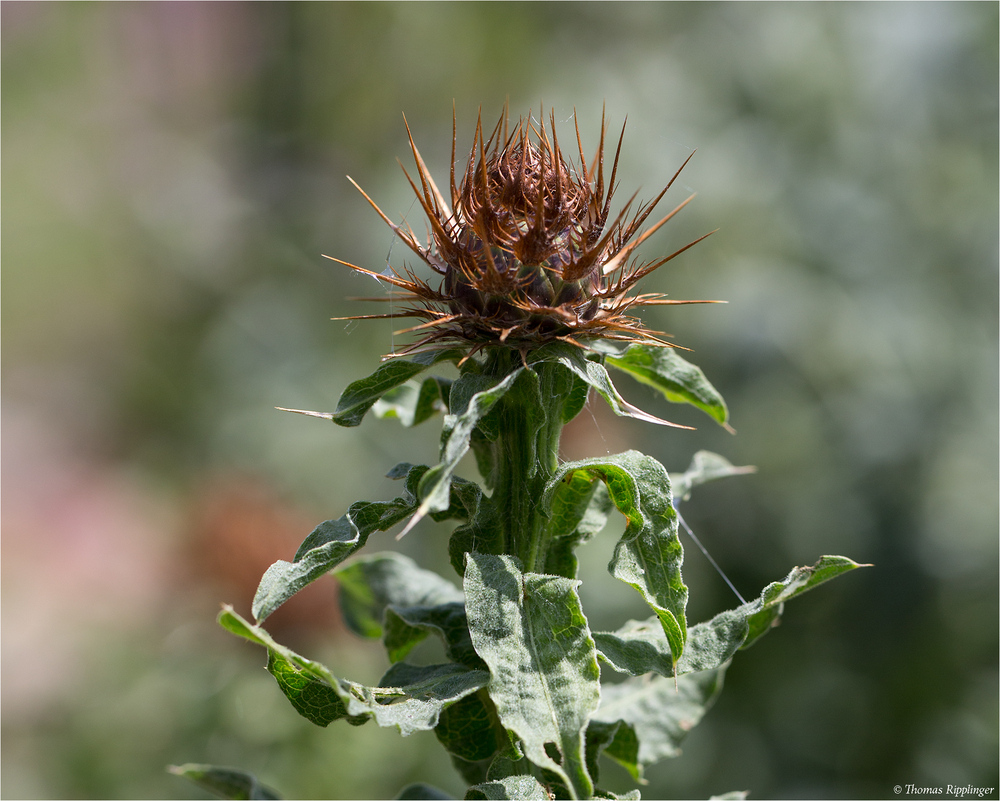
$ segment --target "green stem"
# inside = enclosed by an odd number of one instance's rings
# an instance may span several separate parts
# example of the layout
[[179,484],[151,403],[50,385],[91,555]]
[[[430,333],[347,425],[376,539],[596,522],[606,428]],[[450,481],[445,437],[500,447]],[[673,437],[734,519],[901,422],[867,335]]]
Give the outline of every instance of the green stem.
[[[544,570],[548,547],[545,525],[540,503],[546,485],[558,468],[559,441],[563,424],[563,411],[572,382],[571,376],[562,366],[546,362],[530,366],[497,405],[494,417],[497,435],[493,445],[493,500],[505,532],[505,552],[518,556],[527,572],[539,572]],[[522,365],[520,354],[509,349],[497,349],[488,355],[485,366],[487,372],[498,381]]]

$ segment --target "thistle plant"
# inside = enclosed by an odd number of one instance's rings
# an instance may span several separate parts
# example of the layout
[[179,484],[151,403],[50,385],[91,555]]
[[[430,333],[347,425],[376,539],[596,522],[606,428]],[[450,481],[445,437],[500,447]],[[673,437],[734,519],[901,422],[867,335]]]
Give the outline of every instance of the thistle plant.
[[[748,472],[718,455],[699,451],[685,471],[671,474],[657,460],[636,451],[566,463],[558,457],[561,431],[596,394],[618,415],[657,425],[688,428],[643,412],[623,399],[607,369],[627,373],[673,402],[691,404],[728,429],[728,410],[720,394],[662,333],[646,328],[634,312],[644,306],[713,302],[636,293],[638,283],[705,237],[649,263],[638,260],[636,249],[690,201],[690,196],[653,224],[645,225],[687,161],[653,200],[636,205],[635,195],[611,217],[624,126],[607,171],[604,122],[596,154],[588,163],[577,128],[575,165],[561,151],[553,119],[509,125],[506,110],[489,135],[479,122],[461,181],[455,175],[456,125],[452,129],[452,165],[448,198],[440,192],[410,136],[417,179],[405,174],[428,221],[427,240],[389,218],[359,186],[362,195],[433,277],[427,281],[409,267],[380,273],[346,262],[340,263],[391,285],[392,311],[360,317],[415,317],[411,341],[367,376],[347,386],[334,412],[301,412],[345,426],[358,426],[369,411],[411,427],[443,414],[443,431],[436,465],[397,464],[387,473],[404,487],[393,501],[357,501],[342,517],[323,522],[307,536],[291,561],[276,561],[262,577],[248,622],[226,606],[218,619],[224,628],[267,649],[267,668],[296,711],[316,725],[375,722],[404,734],[432,730],[469,786],[465,798],[615,798],[598,787],[600,756],[619,762],[640,785],[647,765],[679,753],[678,744],[715,701],[733,655],[759,640],[781,616],[784,602],[860,565],[844,557],[826,556],[765,587],[757,598],[689,627],[677,507],[703,482]],[[383,640],[391,665],[377,686],[362,686],[277,643],[261,624],[300,589],[330,573],[338,579],[343,619],[355,634]],[[610,552],[609,573],[638,592],[652,614],[611,631],[592,631],[581,606],[576,549],[589,542]],[[354,557],[373,535],[403,524],[399,537],[425,518],[455,522],[447,550],[459,581],[439,576],[394,551]],[[228,797],[270,797],[249,773],[189,764],[175,770]],[[440,640],[447,660],[434,665],[406,661],[416,645],[429,635]],[[614,511],[624,516],[625,530],[612,546],[601,533]],[[483,485],[457,475],[461,459],[472,450]],[[424,784],[404,789],[400,798],[446,797]],[[458,367],[455,380],[432,374],[444,362]]]

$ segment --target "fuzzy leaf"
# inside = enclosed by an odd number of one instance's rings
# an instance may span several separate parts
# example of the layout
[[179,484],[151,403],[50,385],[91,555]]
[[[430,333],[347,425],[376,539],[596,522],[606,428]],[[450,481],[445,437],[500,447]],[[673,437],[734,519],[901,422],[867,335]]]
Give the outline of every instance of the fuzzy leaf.
[[613,723],[591,719],[587,731],[588,765],[596,783],[598,774],[598,758],[602,753],[624,767],[636,781],[642,781],[642,767],[638,760],[639,744],[636,734],[632,726],[620,720]]
[[442,438],[441,463],[426,472],[419,486],[420,505],[416,510],[401,535],[407,533],[427,512],[441,512],[449,507],[449,488],[452,476],[460,460],[470,448],[470,439],[479,422],[483,419],[498,400],[508,392],[525,368],[518,368],[498,383],[476,392],[463,404],[454,396],[460,393],[465,375],[452,387],[454,408],[464,410],[446,415]]
[[322,664],[306,658],[279,644],[263,629],[247,622],[229,607],[225,607],[219,617],[220,624],[230,632],[263,646],[269,650],[269,669],[297,711],[312,722],[324,726],[341,717],[356,725],[373,718],[379,726],[396,728],[404,735],[435,728],[442,709],[485,686],[489,676],[487,672],[453,664],[417,667],[398,662],[389,670],[378,687],[368,687],[336,677]]
[[384,553],[361,558],[348,565],[335,569],[334,573],[340,584],[340,603],[345,621],[350,629],[361,636],[374,638],[384,636],[383,624],[387,607],[435,606],[439,604],[464,601],[464,594],[456,586],[432,571],[422,569],[410,558],[398,553]]
[[700,720],[721,692],[725,666],[717,669],[684,675],[675,680],[658,676],[627,679],[619,684],[606,684],[602,689],[601,705],[594,715],[594,721],[608,723],[622,721],[632,729],[638,740],[638,765],[639,769],[664,757],[672,757],[679,754],[679,743]]
[[635,451],[629,451],[619,455],[564,464],[549,483],[543,499],[544,508],[548,509],[563,484],[577,481],[578,474],[606,483],[612,503],[626,517],[626,529],[616,547],[609,569],[612,575],[635,588],[657,615],[672,651],[672,663],[676,663],[683,653],[686,634],[685,608],[687,600],[687,589],[681,577],[683,550],[678,538],[676,514],[672,506],[668,473],[658,461]]
[[171,766],[168,770],[175,775],[183,777],[212,793],[224,799],[281,799],[280,795],[270,788],[262,784],[250,773],[238,769],[202,764],[189,763],[179,766]]
[[[770,584],[756,600],[718,614],[710,620],[691,627],[684,653],[676,668],[677,676],[722,667],[739,649],[748,647],[771,628],[783,610],[783,603],[839,575],[862,566],[844,557],[824,556],[814,566],[795,568],[783,581]],[[601,658],[617,671],[636,676],[651,672],[668,677],[672,675],[670,645],[654,617],[643,621],[630,621],[616,632],[595,632],[593,636]]]
[[723,426],[728,428],[728,410],[722,397],[707,379],[701,369],[683,359],[674,348],[634,343],[618,354],[608,354],[605,358],[607,364],[631,375],[637,380],[658,390],[671,402],[692,404],[705,412]]
[[365,714],[350,715],[342,697],[328,682],[315,677],[297,667],[291,660],[273,650],[268,650],[267,670],[275,679],[283,693],[297,712],[315,725],[326,727],[333,721],[345,719],[353,725],[361,725],[369,719]]
[[[403,495],[389,502],[359,502],[352,504],[347,514],[340,518],[322,523],[303,541],[291,562],[280,560],[271,565],[262,577],[253,601],[252,611],[258,623],[262,622],[282,604],[307,585],[323,576],[365,545],[369,536],[376,531],[386,531],[408,517],[417,507],[417,485],[430,468],[402,463],[387,474],[391,478],[406,478]],[[476,512],[482,492],[474,483],[454,477],[450,484],[449,505],[434,517],[439,520],[455,517],[465,520]]]
[[494,462],[493,443],[485,434],[481,428],[477,427],[473,430],[470,440],[470,446],[473,452],[478,470],[483,479],[484,486],[488,489],[493,489],[493,478],[495,467]]
[[404,658],[415,645],[429,633],[436,635],[444,643],[448,659],[479,670],[485,666],[472,645],[468,628],[464,602],[452,602],[435,606],[419,606],[403,608],[389,607],[386,612],[386,628],[384,641],[390,661],[398,661]]
[[501,513],[490,497],[483,497],[475,517],[466,524],[455,529],[449,541],[449,554],[452,565],[459,575],[464,575],[465,565],[465,553],[472,552],[499,554],[503,550],[505,539],[504,529],[502,523]]
[[495,718],[490,711],[488,698],[484,698],[485,692],[480,692],[469,695],[442,711],[435,733],[438,739],[452,755],[458,757],[467,762],[478,762],[491,758],[498,752],[500,745]]
[[477,515],[483,496],[482,488],[476,483],[456,476],[451,476],[450,501],[448,508],[437,512],[432,512],[429,516],[437,522],[450,519],[471,520]]
[[371,375],[351,383],[343,392],[333,413],[321,415],[343,426],[358,426],[367,412],[381,397],[402,385],[431,366],[442,361],[456,361],[462,357],[462,351],[455,349],[450,349],[419,354],[411,360],[393,359],[383,363]]
[[748,648],[773,627],[776,619],[780,616],[785,602],[806,592],[833,578],[860,567],[869,567],[870,565],[857,563],[847,557],[826,555],[821,557],[814,565],[794,568],[782,581],[771,583],[763,590],[759,598],[733,611],[742,612],[745,608],[748,618],[749,632],[741,647]]
[[705,483],[730,476],[756,473],[756,468],[752,466],[736,467],[722,456],[708,451],[703,450],[695,453],[687,470],[683,473],[671,473],[670,477],[672,490],[675,503],[688,500],[693,488]]
[[562,343],[554,343],[537,352],[534,361],[556,361],[569,369],[580,379],[598,392],[608,404],[616,415],[632,417],[639,420],[672,427],[690,429],[691,427],[670,422],[647,413],[624,400],[614,385],[603,364],[587,359],[583,351],[578,348]]
[[574,372],[572,375],[572,383],[571,388],[566,391],[564,401],[562,416],[563,423],[568,423],[578,415],[586,405],[589,396],[590,384],[584,380]]
[[414,731],[433,729],[438,725],[440,713],[449,706],[476,692],[486,685],[490,675],[484,670],[473,670],[455,663],[418,666],[403,662],[394,663],[380,680],[378,693],[390,689],[395,692],[385,700],[380,698],[375,717],[380,726],[398,726],[404,735]]
[[418,383],[409,381],[386,392],[373,405],[372,410],[380,419],[391,418],[397,419],[406,427],[411,427],[421,423],[438,413],[447,413],[448,407],[449,391],[452,381],[432,375]]
[[601,514],[603,503],[595,512],[595,518],[582,525],[585,517],[591,509],[594,493],[600,484],[596,482],[587,474],[581,471],[568,473],[559,484],[555,486],[548,501],[548,515],[546,523],[546,529],[549,539],[588,537],[601,530],[606,522],[606,514]]
[[465,796],[466,799],[481,799],[487,801],[504,801],[510,799],[517,799],[521,801],[549,801],[550,797],[546,789],[533,775],[514,775],[493,780],[470,787]]
[[340,602],[346,624],[357,634],[372,638],[382,637],[391,662],[401,661],[428,633],[436,634],[445,645],[449,658],[470,667],[484,667],[471,645],[464,609],[464,593],[438,574],[418,567],[410,558],[394,553],[386,553],[365,558],[333,571],[340,583]]
[[545,537],[550,543],[545,566],[545,573],[570,578],[576,578],[578,563],[575,550],[579,544],[588,540],[603,529],[610,513],[614,508],[605,485],[585,474],[577,473],[566,478],[553,492],[546,522]]
[[[489,392],[499,381],[477,370],[463,370],[461,376],[451,386],[449,409],[450,413],[457,416],[465,414],[468,410],[474,396],[482,392]],[[484,423],[483,428],[495,435],[496,431]]]
[[470,631],[476,650],[490,668],[489,694],[504,726],[520,739],[525,756],[533,763],[559,776],[578,797],[590,797],[594,789],[585,766],[584,735],[588,719],[598,705],[600,696],[599,677],[595,648],[575,589],[580,583],[560,577],[524,573],[514,557],[469,553],[465,573],[465,587]]
[[252,611],[256,621],[261,622],[282,604],[307,585],[324,575],[364,545],[372,532],[387,530],[407,517],[416,506],[415,488],[417,483],[427,470],[424,466],[411,467],[408,471],[403,495],[389,502],[358,502],[352,505],[347,514],[340,518],[322,523],[303,541],[292,562],[281,560],[271,565],[262,577],[252,604]]
[[684,652],[675,669],[670,646],[656,616],[643,621],[630,621],[615,632],[595,632],[594,637],[600,658],[617,671],[637,677],[651,672],[665,677],[716,668],[727,662],[742,644],[749,630],[746,616],[735,609],[719,614],[709,621],[695,625],[689,629]]

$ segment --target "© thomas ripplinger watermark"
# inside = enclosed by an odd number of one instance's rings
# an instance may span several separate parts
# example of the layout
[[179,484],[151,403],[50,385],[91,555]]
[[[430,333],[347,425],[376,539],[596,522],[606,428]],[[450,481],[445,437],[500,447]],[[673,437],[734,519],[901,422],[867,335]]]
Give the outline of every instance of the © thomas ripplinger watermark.
[[926,787],[909,784],[901,785],[897,784],[893,788],[893,792],[898,796],[916,796],[920,797],[931,796],[940,796],[950,798],[985,798],[994,796],[996,792],[996,787],[985,787],[969,785],[961,786],[950,785]]

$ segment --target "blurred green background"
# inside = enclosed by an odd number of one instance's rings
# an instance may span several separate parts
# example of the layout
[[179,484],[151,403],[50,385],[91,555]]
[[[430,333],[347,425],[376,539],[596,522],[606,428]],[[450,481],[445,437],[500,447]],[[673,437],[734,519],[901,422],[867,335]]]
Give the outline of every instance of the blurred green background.
[[[575,114],[588,154],[596,148],[603,104],[614,133],[628,116],[618,198],[654,196],[693,149],[699,151],[669,195],[699,198],[643,248],[650,259],[717,227],[721,231],[648,279],[645,290],[730,301],[726,306],[655,309],[645,319],[674,334],[727,398],[738,437],[622,378],[620,389],[634,403],[700,430],[661,430],[611,416],[594,401],[566,437],[567,457],[639,447],[678,471],[703,447],[760,472],[703,488],[684,508],[686,518],[745,596],[826,552],[876,563],[790,605],[781,629],[736,659],[720,702],[686,741],[684,756],[652,768],[644,798],[700,797],[745,788],[753,798],[892,798],[892,786],[998,785],[998,539],[997,478],[998,6],[994,3],[851,4],[9,3],[2,4],[2,390],[3,398],[2,793],[5,798],[200,798],[197,790],[163,771],[167,763],[214,762],[250,769],[291,797],[390,798],[408,781],[428,781],[460,796],[464,788],[431,733],[406,739],[374,727],[317,729],[293,712],[262,668],[263,654],[213,624],[221,600],[246,611],[261,571],[355,499],[391,499],[398,488],[381,476],[397,461],[428,462],[436,457],[437,422],[412,431],[373,418],[354,430],[272,410],[274,406],[330,410],[347,382],[368,373],[393,346],[392,322],[332,323],[330,317],[378,310],[346,300],[383,290],[320,256],[326,253],[378,270],[403,263],[404,250],[344,177],[350,173],[390,215],[424,229],[396,160],[409,161],[402,111],[433,173],[447,181],[454,101],[463,158],[479,111],[492,123],[508,98],[515,117],[553,108],[562,138],[571,142]],[[342,632],[331,578],[305,592],[268,622],[275,635],[355,680],[375,682],[385,666],[379,648]],[[584,548],[584,604],[599,627],[646,613],[602,571],[614,542],[610,534]],[[702,556],[687,545],[692,622],[736,604]],[[401,542],[374,536],[368,550],[397,549],[446,572],[446,533],[427,522]],[[621,791],[629,782],[608,765],[601,782]]]

